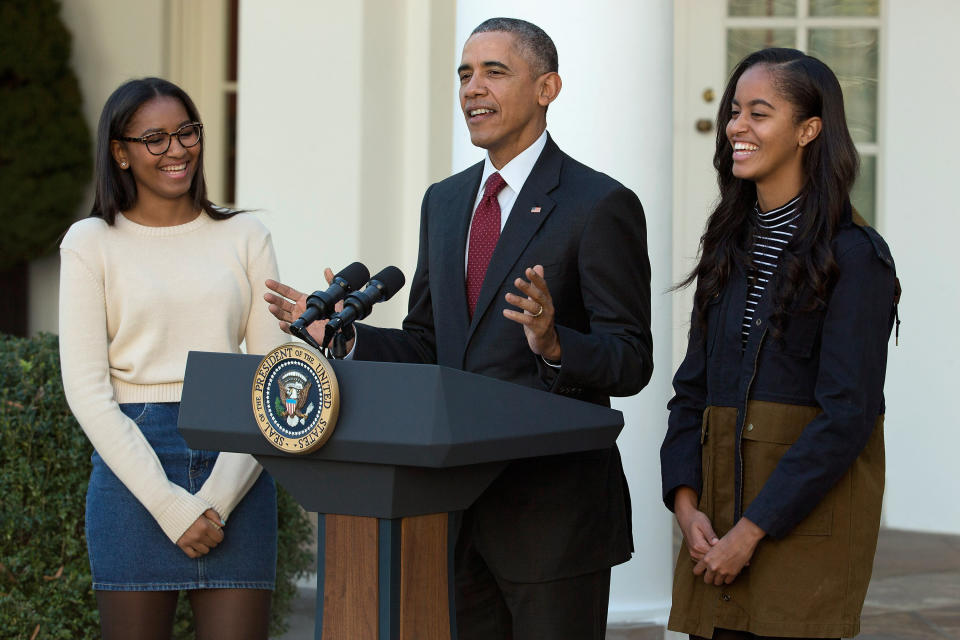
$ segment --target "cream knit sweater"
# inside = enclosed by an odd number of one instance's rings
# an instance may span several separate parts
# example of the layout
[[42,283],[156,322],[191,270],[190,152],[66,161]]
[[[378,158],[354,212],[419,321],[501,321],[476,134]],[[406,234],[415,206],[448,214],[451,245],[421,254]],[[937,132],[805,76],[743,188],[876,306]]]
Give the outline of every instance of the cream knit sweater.
[[249,454],[221,453],[208,479],[195,496],[168,480],[157,456],[135,423],[121,412],[117,403],[179,402],[187,354],[191,350],[241,353],[240,344],[246,340],[246,352],[262,355],[286,339],[262,298],[267,278],[277,279],[276,260],[268,229],[252,214],[242,213],[218,222],[202,212],[193,222],[171,227],[148,227],[137,224],[118,214],[112,227],[99,218],[86,218],[72,225],[61,243],[59,318],[61,365],[66,398],[75,416],[104,462],[153,516],[174,543],[207,508],[215,509],[224,520],[257,479],[261,468]]

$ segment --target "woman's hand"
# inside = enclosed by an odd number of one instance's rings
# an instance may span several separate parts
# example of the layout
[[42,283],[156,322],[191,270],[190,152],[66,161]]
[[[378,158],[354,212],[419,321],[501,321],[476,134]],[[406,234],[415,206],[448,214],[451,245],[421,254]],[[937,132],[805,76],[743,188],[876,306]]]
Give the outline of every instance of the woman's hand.
[[696,492],[690,487],[683,486],[676,490],[674,501],[674,511],[690,556],[694,562],[700,562],[718,540],[709,519],[702,511],[698,510],[697,505],[698,500]]
[[207,509],[184,533],[177,541],[177,545],[189,558],[198,558],[205,555],[223,541],[224,535],[222,528],[225,524],[215,510]]
[[767,534],[755,524],[746,518],[741,518],[739,522],[709,550],[703,558],[698,562],[693,571],[697,575],[703,575],[705,583],[717,585],[732,583],[742,570],[749,562],[760,540]]

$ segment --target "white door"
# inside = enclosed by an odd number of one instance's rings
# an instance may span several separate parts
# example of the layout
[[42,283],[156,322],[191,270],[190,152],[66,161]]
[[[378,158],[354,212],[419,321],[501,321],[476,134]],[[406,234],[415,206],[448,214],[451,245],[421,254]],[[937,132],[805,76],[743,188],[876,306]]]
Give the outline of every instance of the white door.
[[[861,157],[861,174],[852,193],[853,204],[864,217],[882,229],[882,214],[876,201],[878,168],[880,157],[878,86],[882,79],[882,57],[881,0],[675,0],[674,169],[673,281],[678,282],[694,267],[700,235],[718,193],[712,161],[716,136],[715,123],[719,101],[732,68],[746,55],[762,47],[777,46],[798,48],[824,61],[837,74],[844,92],[848,125]],[[679,363],[685,349],[693,291],[690,287],[674,297],[674,365]]]

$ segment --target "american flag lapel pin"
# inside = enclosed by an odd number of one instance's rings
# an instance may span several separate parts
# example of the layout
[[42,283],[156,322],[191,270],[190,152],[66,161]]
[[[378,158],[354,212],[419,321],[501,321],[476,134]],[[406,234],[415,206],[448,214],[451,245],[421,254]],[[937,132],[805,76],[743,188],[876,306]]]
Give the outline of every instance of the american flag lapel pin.
[[534,214],[540,213],[542,209],[541,208],[540,206],[535,206],[531,208],[530,212]]

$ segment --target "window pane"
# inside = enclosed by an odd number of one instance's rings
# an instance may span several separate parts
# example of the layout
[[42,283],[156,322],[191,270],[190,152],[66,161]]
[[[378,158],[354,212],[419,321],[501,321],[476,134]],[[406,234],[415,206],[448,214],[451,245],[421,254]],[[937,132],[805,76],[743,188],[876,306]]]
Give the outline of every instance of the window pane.
[[855,142],[876,142],[877,128],[878,58],[878,33],[876,29],[811,29],[809,35],[809,54],[824,61],[836,74],[843,90],[848,126]]
[[872,16],[878,16],[880,0],[810,0],[809,11],[811,16],[853,16],[857,17]]
[[728,16],[796,16],[797,8],[797,4],[796,0],[728,0]]
[[226,149],[225,168],[225,204],[232,205],[236,203],[236,171],[237,129],[237,94],[229,91],[226,95],[225,116]]
[[876,220],[875,202],[876,198],[876,157],[872,155],[865,155],[861,154],[861,161],[860,174],[855,183],[851,192],[851,199],[853,206],[871,226],[875,226]]
[[231,82],[236,82],[238,75],[238,22],[239,0],[230,0],[228,3],[228,23],[227,46],[227,80]]
[[729,73],[743,58],[757,50],[769,47],[795,47],[795,38],[796,34],[793,29],[727,29],[727,68]]

